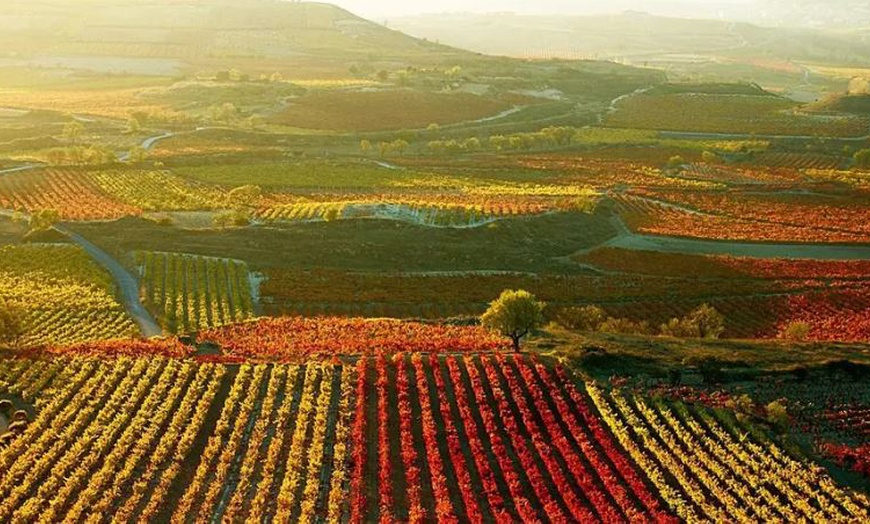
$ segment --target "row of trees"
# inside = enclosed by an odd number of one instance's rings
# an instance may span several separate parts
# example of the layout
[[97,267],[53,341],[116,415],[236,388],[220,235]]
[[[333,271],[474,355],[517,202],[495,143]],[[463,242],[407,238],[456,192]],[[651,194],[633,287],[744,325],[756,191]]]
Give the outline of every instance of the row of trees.
[[[481,324],[488,329],[508,337],[512,340],[515,349],[519,351],[521,339],[543,324],[545,303],[537,300],[531,293],[523,290],[506,290],[492,303],[481,318]],[[556,323],[573,330],[611,333],[645,335],[655,334],[647,322],[636,322],[629,319],[611,317],[601,308],[594,305],[589,306],[564,308],[556,314]],[[660,335],[681,338],[718,339],[725,330],[725,317],[709,304],[703,304],[683,317],[673,318],[660,326],[658,331]]]
[[[519,151],[537,149],[543,149],[569,145],[575,141],[576,129],[568,126],[551,126],[535,132],[523,133],[517,133],[509,135],[493,135],[484,140],[476,136],[468,137],[464,139],[449,139],[433,140],[426,143],[425,151],[432,154],[441,155],[455,155],[467,153],[472,153],[486,149],[494,151]],[[411,144],[408,140],[401,138],[393,141],[383,141],[378,144],[378,153],[383,157],[392,154],[404,154]],[[362,153],[368,154],[375,148],[371,141],[364,139],[360,141],[360,149]],[[429,125],[429,131],[435,131],[439,129],[436,124]]]
[[600,307],[594,305],[564,308],[556,314],[556,322],[566,328],[579,331],[642,335],[650,335],[657,334],[681,338],[718,339],[725,330],[725,317],[715,309],[707,304],[703,304],[683,317],[670,319],[656,330],[647,322],[639,322],[624,318],[618,318],[610,316]]

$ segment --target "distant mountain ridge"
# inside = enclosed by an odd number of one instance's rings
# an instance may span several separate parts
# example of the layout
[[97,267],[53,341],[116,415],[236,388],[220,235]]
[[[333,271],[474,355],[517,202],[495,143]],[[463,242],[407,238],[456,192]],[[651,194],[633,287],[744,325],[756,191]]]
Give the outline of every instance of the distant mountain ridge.
[[443,14],[391,19],[391,26],[415,36],[484,53],[521,57],[546,58],[633,59],[666,54],[713,54],[727,56],[755,55],[784,60],[813,60],[851,64],[866,64],[870,58],[870,39],[867,34],[856,32],[829,32],[806,29],[769,28],[745,23],[727,21],[662,17],[635,11],[620,14],[588,16],[559,16],[502,14]]

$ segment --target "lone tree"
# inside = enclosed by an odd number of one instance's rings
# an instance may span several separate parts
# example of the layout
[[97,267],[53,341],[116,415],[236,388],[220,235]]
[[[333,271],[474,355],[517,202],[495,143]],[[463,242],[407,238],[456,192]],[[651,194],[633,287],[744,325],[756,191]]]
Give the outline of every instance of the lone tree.
[[520,351],[520,340],[532,330],[541,325],[543,321],[543,310],[546,304],[539,301],[530,293],[524,290],[504,290],[499,298],[491,303],[489,308],[481,318],[482,325],[486,328],[504,335],[510,338],[516,351]]

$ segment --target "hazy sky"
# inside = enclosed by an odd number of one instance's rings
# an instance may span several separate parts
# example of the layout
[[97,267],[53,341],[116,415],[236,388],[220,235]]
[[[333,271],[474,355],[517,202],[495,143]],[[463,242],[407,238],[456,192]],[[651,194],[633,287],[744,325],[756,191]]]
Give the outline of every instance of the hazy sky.
[[606,13],[619,12],[629,9],[641,10],[656,14],[674,14],[685,8],[686,13],[693,16],[703,13],[712,18],[716,17],[722,9],[732,8],[736,5],[750,3],[754,0],[611,0],[603,2],[599,0],[439,0],[431,1],[409,0],[325,0],[339,5],[359,15],[372,18],[380,18],[425,13],[450,12],[491,12],[510,11],[520,13],[538,14],[547,13],[570,14]]

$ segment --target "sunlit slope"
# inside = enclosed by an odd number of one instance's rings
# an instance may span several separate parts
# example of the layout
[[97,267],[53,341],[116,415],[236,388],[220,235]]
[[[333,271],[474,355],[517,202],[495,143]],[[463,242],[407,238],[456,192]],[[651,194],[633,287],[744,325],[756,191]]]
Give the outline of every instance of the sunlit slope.
[[426,15],[396,19],[392,22],[393,26],[412,35],[485,53],[515,56],[577,58],[637,58],[676,54],[690,60],[692,55],[714,55],[734,58],[755,56],[770,60],[792,60],[830,62],[849,64],[865,63],[870,55],[870,46],[859,31],[849,33],[804,29],[771,28],[750,24],[725,21],[661,17],[637,12],[627,12],[622,14],[587,16],[524,16],[507,13],[479,14],[448,14]]
[[[425,59],[440,60],[449,56],[468,54],[445,46],[416,39],[360,18],[335,6],[319,3],[294,3],[265,0],[241,1],[220,0],[207,2],[159,0],[145,3],[124,0],[52,1],[36,3],[14,0],[5,4],[0,17],[0,47],[10,60],[44,60],[47,65],[53,66],[73,57],[92,56],[173,60],[180,60],[181,64],[153,65],[156,73],[174,73],[189,66],[221,60],[240,60],[255,62],[292,60],[304,62],[306,58],[326,56],[331,59],[342,57],[372,60]],[[134,62],[117,65],[130,73],[143,66]]]

